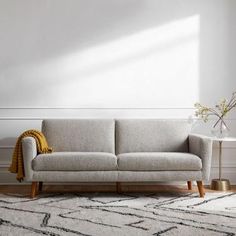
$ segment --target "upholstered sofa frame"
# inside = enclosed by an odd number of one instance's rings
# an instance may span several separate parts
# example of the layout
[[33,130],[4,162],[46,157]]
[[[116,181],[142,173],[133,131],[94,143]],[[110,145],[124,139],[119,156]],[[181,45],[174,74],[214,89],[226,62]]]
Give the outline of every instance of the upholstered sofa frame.
[[203,181],[208,180],[210,173],[212,150],[212,142],[209,138],[191,133],[191,125],[185,120],[134,119],[51,119],[42,121],[42,131],[45,135],[49,144],[55,151],[51,154],[37,154],[36,145],[35,140],[31,137],[24,138],[22,142],[24,162],[25,179],[32,183],[31,188],[31,197],[34,198],[38,191],[42,190],[43,182],[115,182],[117,186],[117,191],[121,193],[121,182],[147,182],[170,181],[187,181],[188,189],[192,190],[192,181],[196,181],[198,188],[200,197],[204,197],[205,192],[203,185]]

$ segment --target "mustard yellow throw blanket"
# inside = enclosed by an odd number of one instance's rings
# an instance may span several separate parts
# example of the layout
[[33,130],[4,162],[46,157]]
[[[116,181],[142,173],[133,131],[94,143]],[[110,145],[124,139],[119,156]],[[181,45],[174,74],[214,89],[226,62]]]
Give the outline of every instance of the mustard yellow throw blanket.
[[36,140],[37,152],[38,153],[40,154],[45,153],[50,153],[52,152],[52,148],[48,147],[48,144],[45,137],[42,132],[35,130],[27,130],[19,136],[16,143],[13,154],[11,166],[9,167],[9,171],[13,173],[17,173],[16,179],[20,182],[24,179],[25,175],[24,170],[23,153],[22,149],[22,145],[21,143],[23,138],[28,137],[32,137]]

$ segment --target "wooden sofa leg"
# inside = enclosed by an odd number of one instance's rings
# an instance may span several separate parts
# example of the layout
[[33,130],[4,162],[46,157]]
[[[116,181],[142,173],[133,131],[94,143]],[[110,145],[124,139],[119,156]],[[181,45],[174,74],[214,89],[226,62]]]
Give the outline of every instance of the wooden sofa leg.
[[192,190],[192,182],[191,181],[187,181],[188,189],[188,190]]
[[121,183],[120,182],[116,182],[116,189],[117,193],[121,193]]
[[203,185],[202,181],[197,181],[197,184],[200,197],[203,198],[205,194],[204,186]]
[[40,193],[42,191],[43,183],[44,182],[39,182],[39,186],[38,187]]
[[31,198],[34,198],[37,194],[37,190],[38,182],[32,182],[31,189]]

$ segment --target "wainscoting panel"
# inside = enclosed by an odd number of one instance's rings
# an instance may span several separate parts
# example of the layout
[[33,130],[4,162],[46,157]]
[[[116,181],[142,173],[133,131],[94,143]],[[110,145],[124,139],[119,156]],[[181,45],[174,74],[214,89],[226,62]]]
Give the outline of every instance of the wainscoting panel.
[[[12,184],[17,183],[15,179],[15,175],[9,173],[8,168],[10,164],[13,150],[17,137],[24,131],[28,129],[41,129],[42,120],[46,118],[55,118],[59,119],[68,118],[136,118],[181,119],[189,120],[193,125],[192,133],[197,133],[209,135],[211,127],[214,124],[215,120],[211,120],[207,123],[202,122],[201,120],[193,119],[194,109],[192,108],[140,108],[142,109],[132,108],[127,109],[121,108],[55,108],[27,108],[24,107],[20,108],[0,108],[0,184]],[[236,142],[231,142],[229,143],[223,143],[223,176],[230,179],[232,184],[236,184]],[[211,178],[214,178],[218,176],[218,153],[219,149],[216,141],[213,146],[214,147],[213,152]],[[232,116],[226,121],[230,128],[230,136],[236,136],[236,118]]]
[[16,120],[1,120],[1,117],[0,119],[0,147],[8,147],[14,145],[17,137],[23,132],[28,129],[41,129],[41,120],[30,120],[26,119],[22,120],[14,119]]

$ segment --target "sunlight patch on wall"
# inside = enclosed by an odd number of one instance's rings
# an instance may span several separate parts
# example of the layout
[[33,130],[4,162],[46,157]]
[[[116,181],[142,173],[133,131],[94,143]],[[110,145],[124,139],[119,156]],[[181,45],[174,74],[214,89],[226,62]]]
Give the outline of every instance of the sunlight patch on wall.
[[[28,101],[34,106],[46,106],[69,107],[96,107],[113,108],[120,107],[124,108],[177,107],[192,107],[194,102],[198,100],[199,60],[199,16],[195,15],[190,17],[186,18],[138,32],[101,45],[95,46],[82,51],[75,52],[59,58],[48,61],[40,65],[35,65],[30,68],[23,69],[24,81],[23,81],[26,91],[29,85],[32,89],[27,91],[27,96],[35,98]],[[36,90],[42,85],[45,87],[40,91]]]
[[62,102],[68,105],[100,107],[192,107],[193,103],[198,100],[199,55],[199,16],[194,16],[155,28],[149,29],[100,46],[95,47],[80,53],[70,55],[61,62],[62,72],[69,75],[61,88],[63,91],[67,90],[67,95]]

